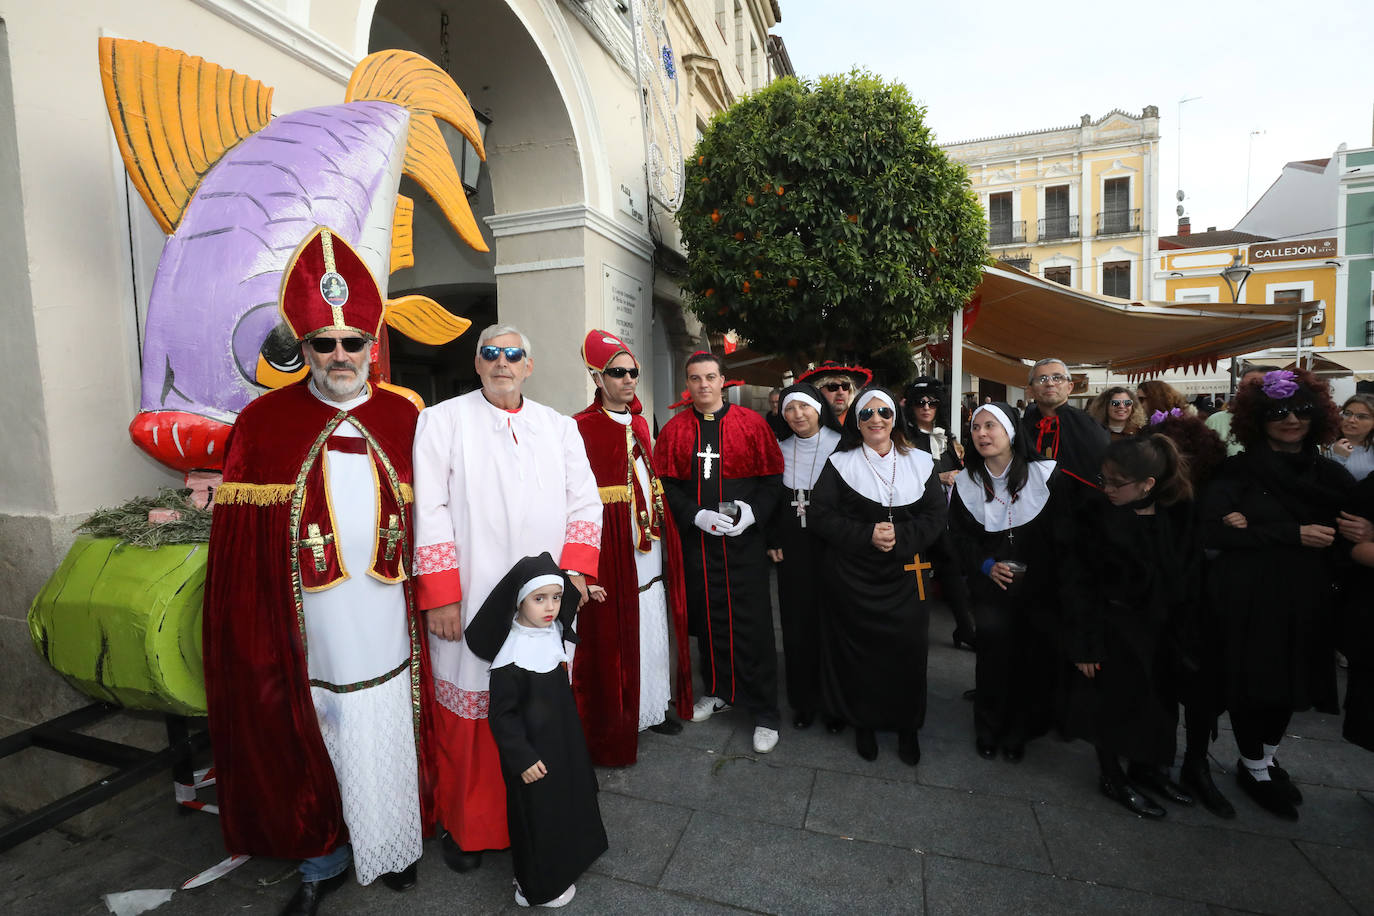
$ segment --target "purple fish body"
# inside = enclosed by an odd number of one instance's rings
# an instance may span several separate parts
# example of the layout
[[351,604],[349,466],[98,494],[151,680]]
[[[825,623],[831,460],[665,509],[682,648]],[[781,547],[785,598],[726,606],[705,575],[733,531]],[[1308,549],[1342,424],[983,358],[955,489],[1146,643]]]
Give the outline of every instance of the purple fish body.
[[239,410],[266,390],[256,377],[263,344],[280,322],[277,303],[283,272],[298,243],[316,225],[328,226],[355,247],[372,270],[385,296],[389,268],[391,223],[404,156],[410,114],[402,105],[379,101],[362,101],[297,111],[277,119],[230,150],[204,177],[176,230],[166,241],[152,289],[145,331],[141,412],[130,432],[141,446],[171,466],[186,469],[219,467],[223,441]]

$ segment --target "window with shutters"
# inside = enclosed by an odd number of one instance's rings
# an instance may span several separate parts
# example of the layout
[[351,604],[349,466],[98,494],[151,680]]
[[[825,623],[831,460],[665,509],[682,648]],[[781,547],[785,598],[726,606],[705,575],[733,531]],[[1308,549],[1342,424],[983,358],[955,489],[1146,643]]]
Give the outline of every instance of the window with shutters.
[[1076,226],[1070,231],[1069,192],[1069,185],[1061,185],[1046,188],[1044,194],[1044,211],[1040,234],[1041,239],[1064,239],[1077,236]]
[[1043,273],[1045,279],[1067,286],[1071,286],[1071,278],[1072,268],[1067,266],[1061,266],[1057,267],[1049,267],[1045,268]]
[[1131,298],[1131,290],[1130,261],[1116,261],[1114,262],[1105,262],[1102,267],[1103,280],[1102,291],[1103,295],[1121,298]]

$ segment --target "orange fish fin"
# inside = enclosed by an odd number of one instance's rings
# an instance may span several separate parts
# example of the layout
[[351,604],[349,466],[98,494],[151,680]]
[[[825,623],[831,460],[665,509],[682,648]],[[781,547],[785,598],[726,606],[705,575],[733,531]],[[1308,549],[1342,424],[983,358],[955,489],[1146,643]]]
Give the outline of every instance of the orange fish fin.
[[435,120],[440,118],[457,128],[484,160],[485,151],[478,120],[463,92],[446,72],[422,56],[411,51],[387,50],[373,53],[361,61],[355,69],[345,95],[346,102],[370,100],[390,102],[404,106],[412,114],[403,171],[418,182],[439,204],[449,222],[468,245],[478,251],[489,251],[473,216],[452,156]]
[[432,299],[419,295],[410,295],[388,300],[384,320],[389,327],[415,341],[430,345],[446,344],[457,338],[470,327],[472,321],[454,315]]
[[416,406],[417,410],[424,410],[426,406],[420,395],[411,389],[387,382],[383,382],[379,381],[374,383],[377,387],[400,395],[408,400]]
[[124,163],[133,183],[165,233],[172,234],[204,174],[231,148],[269,123],[272,89],[257,81],[176,50],[145,42],[103,37],[99,39],[100,70],[107,108]]
[[392,273],[414,265],[413,236],[413,221],[414,203],[412,199],[398,193],[392,223],[390,269]]

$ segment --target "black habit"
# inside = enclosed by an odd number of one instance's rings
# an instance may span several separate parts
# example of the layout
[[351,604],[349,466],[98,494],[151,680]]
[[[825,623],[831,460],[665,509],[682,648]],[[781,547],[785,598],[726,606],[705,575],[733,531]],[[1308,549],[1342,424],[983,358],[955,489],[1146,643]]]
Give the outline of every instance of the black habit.
[[[1374,568],[1353,563],[1343,589],[1344,624],[1342,628],[1341,649],[1348,659],[1347,686],[1343,734],[1346,739],[1368,750],[1374,751]],[[1351,495],[1348,512],[1374,522],[1374,473],[1357,483]]]
[[[1054,718],[1056,684],[1064,666],[1063,646],[1059,642],[1061,596],[1068,568],[1063,564],[1083,547],[1073,537],[1074,506],[1083,488],[1055,469],[1044,483],[1050,495],[1035,517],[1000,531],[987,531],[983,504],[967,507],[958,487],[951,492],[948,530],[968,585],[977,631],[974,714],[978,742],[1015,749],[1049,730]],[[1026,565],[1025,577],[1002,590],[983,569],[989,560],[996,562],[1018,561]],[[1033,464],[1026,487],[1035,487],[1040,463]]]
[[1024,412],[1021,422],[1021,431],[1031,452],[1043,457],[1055,460],[1061,470],[1084,481],[1095,481],[1101,470],[1101,462],[1111,438],[1107,430],[1084,411],[1066,404],[1059,406],[1054,417],[1043,417],[1037,404],[1032,403]]
[[[1333,545],[1322,549],[1301,546],[1299,527],[1304,524],[1334,526],[1354,484],[1345,468],[1311,450],[1290,454],[1259,446],[1228,458],[1210,484],[1201,508],[1204,546],[1219,551],[1209,570],[1213,605],[1222,616],[1227,708],[1263,708],[1299,711],[1314,707],[1329,714],[1338,712],[1333,648],[1336,642],[1333,585],[1348,558],[1350,544],[1338,535]],[[1237,511],[1248,521],[1245,529],[1225,525],[1221,518]]]
[[[929,613],[919,582],[918,554],[927,549],[945,528],[945,497],[928,455],[914,450],[898,461],[915,459],[925,481],[918,497],[892,507],[857,492],[834,464],[846,452],[833,455],[816,483],[809,512],[811,526],[826,546],[822,615],[821,690],[823,712],[861,729],[914,731],[924,723],[927,691],[926,679]],[[871,541],[875,524],[891,520],[895,527],[896,547],[890,552],[880,551]]]

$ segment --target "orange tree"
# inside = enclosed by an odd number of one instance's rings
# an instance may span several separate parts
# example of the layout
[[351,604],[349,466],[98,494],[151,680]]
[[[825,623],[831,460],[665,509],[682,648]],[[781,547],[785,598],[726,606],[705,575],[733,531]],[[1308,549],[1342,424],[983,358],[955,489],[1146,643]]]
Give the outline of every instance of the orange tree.
[[737,331],[755,348],[785,356],[798,364],[823,358],[868,359],[905,352],[906,342],[947,321],[973,294],[987,256],[985,219],[962,166],[945,157],[904,86],[859,71],[815,80],[780,79],[715,116],[688,161],[684,199],[678,218],[688,257],[690,306],[709,332]]

